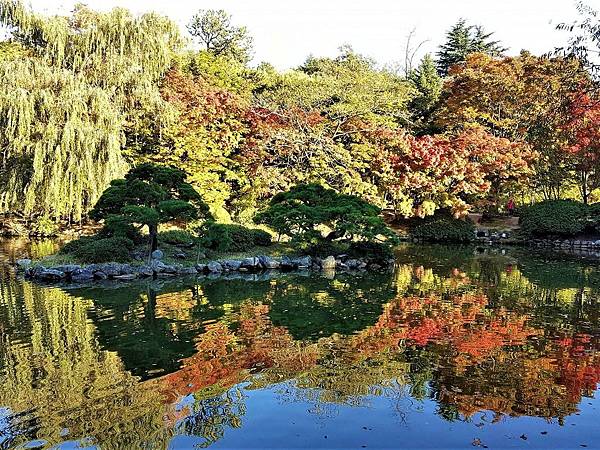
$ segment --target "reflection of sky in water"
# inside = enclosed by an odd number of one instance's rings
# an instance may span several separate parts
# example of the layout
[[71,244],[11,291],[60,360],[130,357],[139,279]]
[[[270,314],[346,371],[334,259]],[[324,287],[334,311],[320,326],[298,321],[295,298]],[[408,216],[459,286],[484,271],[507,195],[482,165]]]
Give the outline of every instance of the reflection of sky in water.
[[[431,400],[417,401],[407,398],[390,406],[389,398],[372,396],[367,398],[368,408],[358,408],[336,404],[327,414],[306,414],[315,405],[301,400],[289,402],[281,398],[281,384],[264,389],[246,392],[247,411],[241,427],[228,429],[222,439],[213,443],[210,448],[364,448],[479,448],[473,444],[479,441],[490,448],[585,448],[595,448],[600,438],[598,423],[599,399],[587,399],[581,406],[581,413],[566,420],[564,426],[558,426],[557,421],[534,417],[504,418],[496,422],[494,412],[481,411],[467,421],[448,422],[436,414],[438,404]],[[186,449],[207,443],[203,437],[181,434],[172,438],[168,447],[172,449]]]
[[13,414],[9,408],[0,407],[0,446],[2,446],[4,441],[8,440],[11,435],[11,417]]

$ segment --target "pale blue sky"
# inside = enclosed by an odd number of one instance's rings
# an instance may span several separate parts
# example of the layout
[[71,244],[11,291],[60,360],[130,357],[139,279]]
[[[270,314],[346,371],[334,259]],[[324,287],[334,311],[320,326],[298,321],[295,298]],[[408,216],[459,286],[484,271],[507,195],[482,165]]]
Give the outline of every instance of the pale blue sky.
[[[368,0],[362,1],[340,0],[197,0],[193,1],[177,0],[86,0],[87,5],[97,9],[108,9],[114,6],[124,6],[136,12],[152,10],[168,15],[184,28],[190,17],[200,8],[226,9],[232,15],[235,23],[246,25],[255,39],[255,62],[268,61],[281,69],[297,66],[311,53],[317,56],[332,56],[340,45],[348,42],[358,51],[374,58],[381,64],[392,64],[402,59],[406,37],[412,28],[416,28],[416,40],[427,40],[422,52],[435,52],[447,29],[462,16],[474,24],[482,24],[487,30],[496,32],[496,36],[510,49],[509,54],[518,54],[523,47],[537,54],[545,53],[566,40],[565,34],[555,30],[556,24],[576,17],[575,0]],[[34,9],[52,14],[71,10],[75,0],[29,0]],[[587,4],[600,8],[600,0],[587,0]]]

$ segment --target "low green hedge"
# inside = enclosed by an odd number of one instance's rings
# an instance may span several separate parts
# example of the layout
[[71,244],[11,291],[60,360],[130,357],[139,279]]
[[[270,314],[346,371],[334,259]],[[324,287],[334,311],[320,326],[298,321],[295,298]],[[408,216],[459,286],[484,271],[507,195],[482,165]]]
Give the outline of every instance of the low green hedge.
[[69,255],[79,262],[84,263],[124,262],[130,260],[130,252],[134,246],[133,241],[125,237],[119,236],[105,238],[100,236],[90,236],[88,237],[82,237],[68,243],[60,250],[60,254]]
[[165,243],[173,245],[189,245],[194,243],[197,241],[197,237],[190,232],[185,230],[167,230],[169,231],[160,232],[158,236],[159,242]]
[[203,247],[220,252],[240,252],[247,251],[257,246],[269,246],[272,242],[270,234],[263,230],[247,228],[241,225],[233,224],[223,224],[212,222],[206,222],[199,230],[200,241]]
[[430,242],[454,242],[461,243],[473,241],[475,237],[475,225],[470,219],[459,219],[449,216],[433,216],[433,217],[421,220],[415,223],[411,229],[410,233],[412,237]]
[[582,203],[571,200],[552,200],[548,201],[544,201],[521,209],[520,216],[521,233],[526,237],[565,236],[573,236],[583,232],[588,228],[596,226],[600,223],[600,210],[596,205],[588,206]]
[[359,241],[355,242],[352,242],[348,250],[348,255],[353,258],[367,258],[372,260],[384,262],[395,257],[393,248],[394,247],[385,243],[364,241]]

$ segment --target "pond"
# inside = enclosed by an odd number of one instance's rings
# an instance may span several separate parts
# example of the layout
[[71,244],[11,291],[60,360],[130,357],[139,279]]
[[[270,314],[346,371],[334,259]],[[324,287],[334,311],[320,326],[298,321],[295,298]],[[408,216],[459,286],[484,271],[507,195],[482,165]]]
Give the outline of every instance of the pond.
[[[6,265],[0,273],[0,448],[100,448],[104,449],[221,448],[507,448],[579,448],[600,446],[600,403],[594,396],[600,377],[600,270],[597,263],[517,250],[479,249],[472,247],[406,246],[399,249],[395,271],[382,274],[349,275],[263,274],[251,280],[197,278],[88,287],[36,285],[18,278]],[[3,263],[27,254],[39,256],[56,250],[54,242],[2,241],[0,247]]]

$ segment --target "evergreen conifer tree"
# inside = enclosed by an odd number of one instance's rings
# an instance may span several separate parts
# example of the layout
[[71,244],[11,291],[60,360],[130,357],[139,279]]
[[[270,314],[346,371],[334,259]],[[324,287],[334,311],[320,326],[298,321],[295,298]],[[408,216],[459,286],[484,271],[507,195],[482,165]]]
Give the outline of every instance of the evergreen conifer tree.
[[500,56],[507,50],[497,41],[489,40],[494,33],[486,33],[483,27],[468,25],[464,19],[460,19],[447,33],[446,37],[446,41],[440,48],[438,55],[438,70],[441,76],[447,76],[450,68],[455,65],[464,62],[469,54],[479,52],[487,54],[491,56]]

